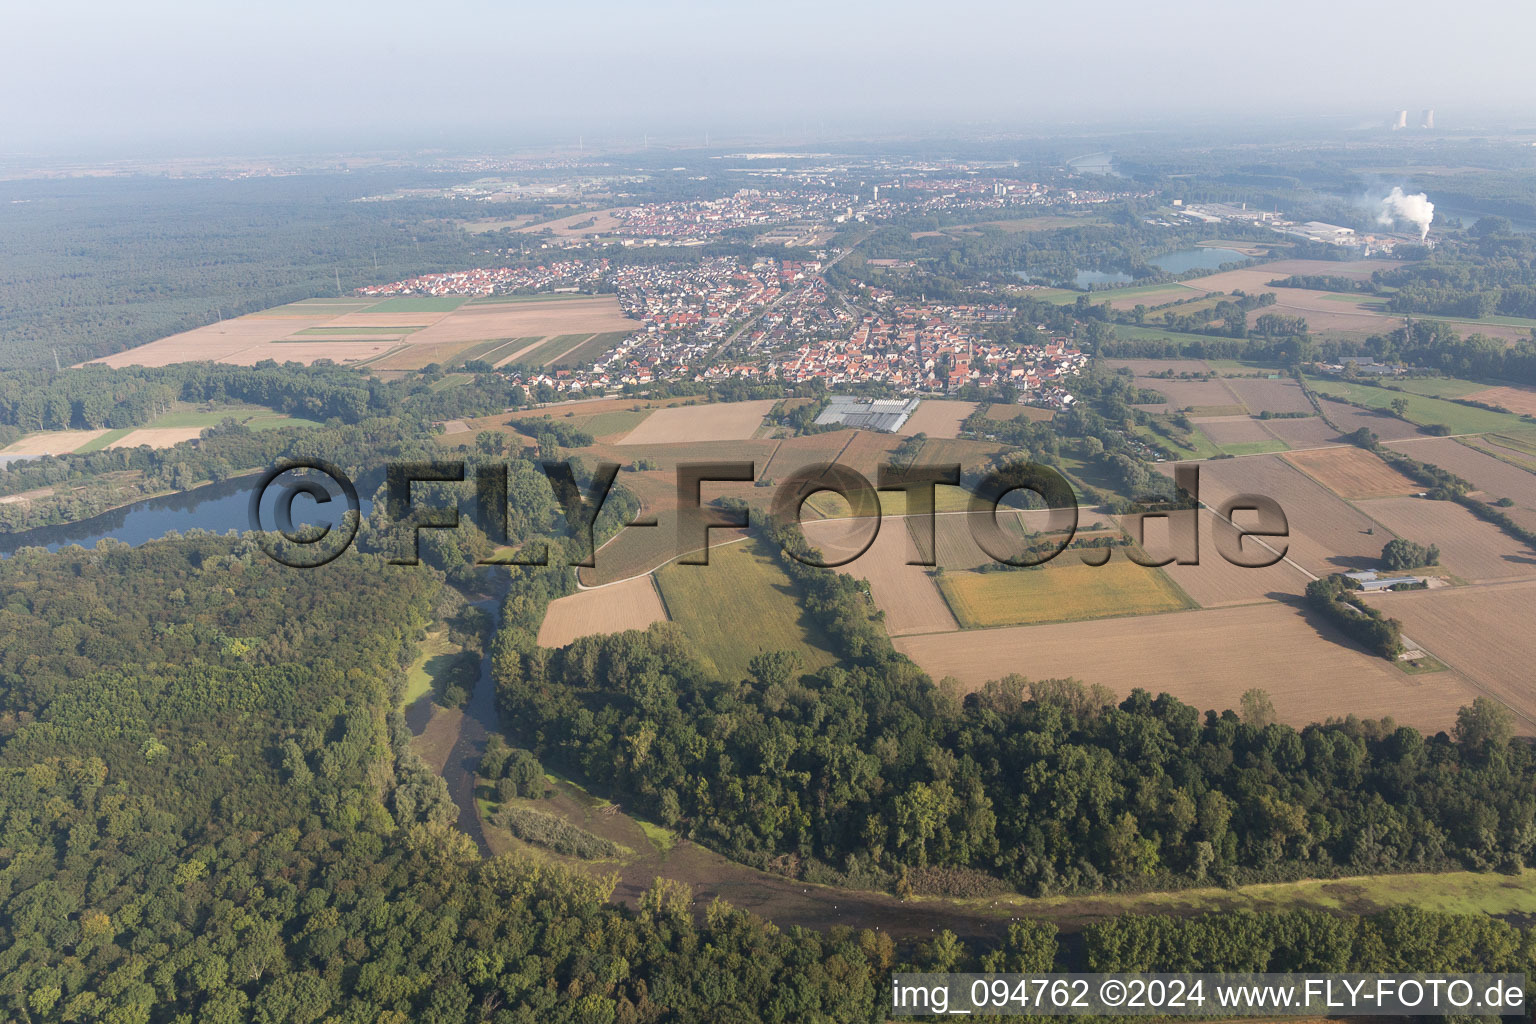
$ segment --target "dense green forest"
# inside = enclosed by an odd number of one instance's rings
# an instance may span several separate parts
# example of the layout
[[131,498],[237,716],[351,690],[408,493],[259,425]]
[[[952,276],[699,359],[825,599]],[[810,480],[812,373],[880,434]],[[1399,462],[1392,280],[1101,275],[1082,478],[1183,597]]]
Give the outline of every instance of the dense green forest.
[[0,262],[0,367],[53,365],[54,351],[65,365],[119,351],[217,320],[304,298],[336,294],[338,276],[343,291],[412,274],[461,267],[475,249],[469,237],[441,219],[452,212],[448,203],[408,201],[364,203],[350,201],[415,178],[380,173],[317,175],[230,180],[149,178],[6,182],[0,185],[0,231],[10,251],[27,257]]

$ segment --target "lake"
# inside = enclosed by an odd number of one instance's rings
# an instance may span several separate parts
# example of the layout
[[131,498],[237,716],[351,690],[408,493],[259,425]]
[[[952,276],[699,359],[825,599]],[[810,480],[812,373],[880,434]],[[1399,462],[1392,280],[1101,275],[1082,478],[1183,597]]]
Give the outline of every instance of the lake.
[[1198,269],[1207,270],[1215,270],[1225,263],[1249,260],[1248,256],[1237,250],[1212,246],[1199,246],[1167,253],[1148,259],[1147,263],[1167,273],[1179,274]]
[[[19,533],[0,534],[0,557],[8,557],[23,547],[44,547],[51,552],[73,543],[88,548],[107,537],[136,546],[174,531],[184,533],[197,528],[219,533],[249,531],[248,505],[251,492],[260,478],[254,475],[213,484],[178,494],[146,499],[77,523],[43,527]],[[321,506],[302,494],[293,504],[293,523],[325,524],[333,521],[331,505]],[[270,488],[263,522],[272,522],[270,509],[280,488]],[[360,495],[361,512],[366,517],[372,502]]]

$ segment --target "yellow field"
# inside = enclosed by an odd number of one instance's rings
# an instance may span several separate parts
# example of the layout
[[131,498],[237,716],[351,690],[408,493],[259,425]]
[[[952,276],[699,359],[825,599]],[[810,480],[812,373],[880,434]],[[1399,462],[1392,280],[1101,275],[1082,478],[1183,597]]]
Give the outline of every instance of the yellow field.
[[1099,567],[1086,565],[1075,551],[1066,551],[1042,568],[977,573],[969,572],[947,573],[940,578],[940,588],[960,624],[966,628],[1021,625],[1157,613],[1193,607],[1193,603],[1175,587],[1161,570],[1139,566],[1118,555]]

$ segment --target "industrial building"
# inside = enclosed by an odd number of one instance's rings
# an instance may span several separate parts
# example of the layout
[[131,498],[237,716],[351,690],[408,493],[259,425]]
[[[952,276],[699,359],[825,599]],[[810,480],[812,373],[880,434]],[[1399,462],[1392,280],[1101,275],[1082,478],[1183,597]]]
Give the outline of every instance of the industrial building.
[[920,399],[900,400],[871,400],[844,396],[832,398],[829,404],[815,420],[816,425],[828,426],[839,425],[860,429],[870,429],[891,432],[898,431],[919,406]]

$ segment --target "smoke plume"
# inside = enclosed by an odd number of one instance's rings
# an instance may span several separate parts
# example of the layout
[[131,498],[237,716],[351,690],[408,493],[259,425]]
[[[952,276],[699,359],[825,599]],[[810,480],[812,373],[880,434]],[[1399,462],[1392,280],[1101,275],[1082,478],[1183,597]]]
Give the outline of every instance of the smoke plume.
[[1434,204],[1429,201],[1426,194],[1406,195],[1400,187],[1393,187],[1390,193],[1380,201],[1377,216],[1377,223],[1387,228],[1399,222],[1406,222],[1417,226],[1420,232],[1421,241],[1425,239],[1433,218]]

